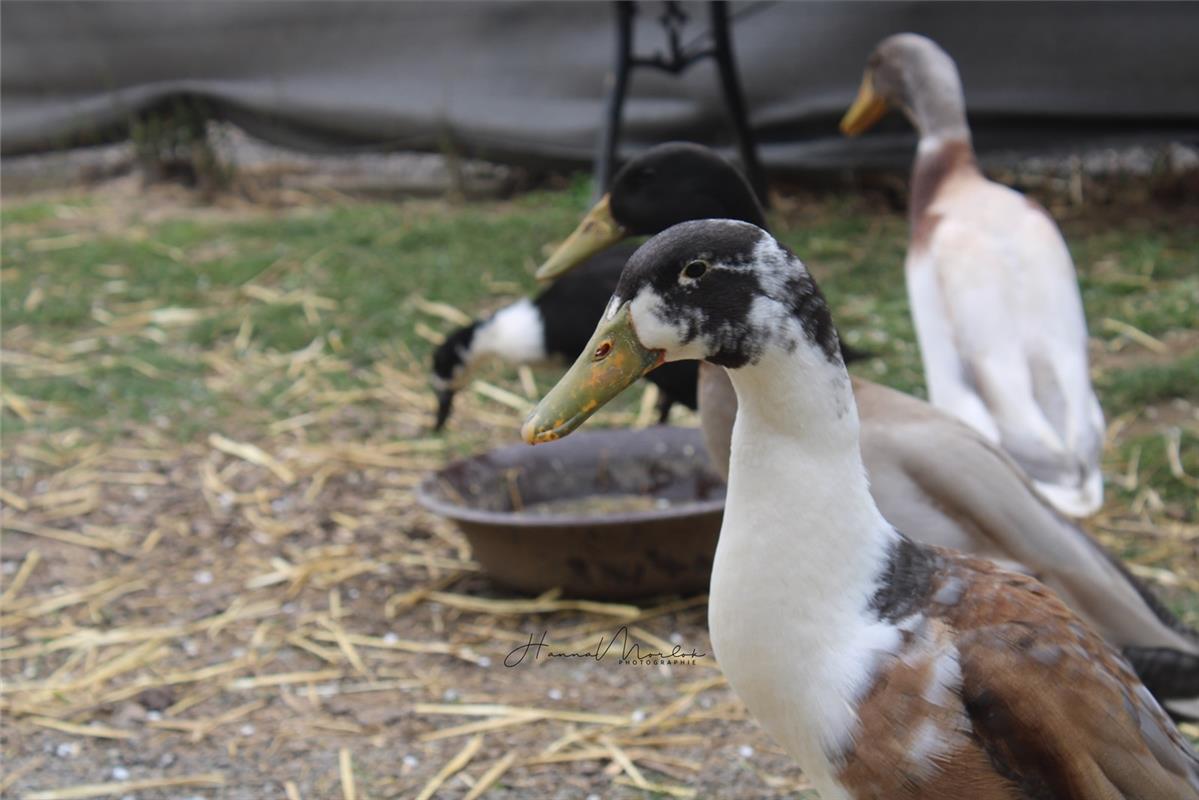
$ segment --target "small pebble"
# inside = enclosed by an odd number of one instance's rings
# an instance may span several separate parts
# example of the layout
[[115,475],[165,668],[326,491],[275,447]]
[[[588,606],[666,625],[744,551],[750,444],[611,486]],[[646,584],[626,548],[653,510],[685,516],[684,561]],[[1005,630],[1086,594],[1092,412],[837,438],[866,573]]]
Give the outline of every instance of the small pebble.
[[67,743],[60,743],[55,748],[55,755],[60,758],[72,758],[78,755],[80,748],[78,743],[72,742]]
[[547,694],[550,699],[555,701],[563,699],[563,694],[561,690],[557,688],[552,688],[548,690]]
[[644,710],[640,709],[635,709],[632,714],[632,720],[637,723],[643,722],[647,718],[647,714]]
[[458,691],[452,688],[444,690],[442,697],[444,702],[454,702],[458,700],[460,696]]
[[239,729],[239,734],[245,737],[249,737],[255,734],[256,730],[255,726],[252,724],[243,724]]
[[117,766],[112,769],[111,774],[112,779],[116,781],[124,781],[129,779],[130,775],[129,770],[122,766]]
[[490,657],[484,656],[480,656],[477,661],[478,665],[484,668],[490,667],[492,663]]
[[754,750],[752,746],[747,745],[743,745],[738,748],[738,752],[741,757],[747,759],[751,758],[754,754]]
[[208,585],[212,583],[214,579],[212,572],[206,570],[196,571],[193,577],[194,582],[203,585]]
[[415,768],[419,764],[419,760],[414,756],[410,755],[406,755],[402,758],[402,762],[405,767],[411,768]]

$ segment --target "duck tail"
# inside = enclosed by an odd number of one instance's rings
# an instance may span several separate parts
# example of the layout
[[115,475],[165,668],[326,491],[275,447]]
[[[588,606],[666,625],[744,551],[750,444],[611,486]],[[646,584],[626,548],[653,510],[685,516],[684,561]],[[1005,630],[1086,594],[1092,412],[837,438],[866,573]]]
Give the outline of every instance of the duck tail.
[[1169,648],[1127,647],[1122,652],[1138,675],[1145,686],[1163,705],[1176,720],[1199,721],[1199,656]]

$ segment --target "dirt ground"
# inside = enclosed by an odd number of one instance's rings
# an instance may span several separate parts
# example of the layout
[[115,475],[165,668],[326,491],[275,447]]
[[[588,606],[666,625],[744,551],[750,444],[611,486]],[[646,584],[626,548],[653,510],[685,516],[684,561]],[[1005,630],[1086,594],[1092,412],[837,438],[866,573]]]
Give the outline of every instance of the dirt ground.
[[[531,600],[503,591],[480,573],[460,532],[417,506],[412,489],[451,456],[450,443],[427,432],[432,406],[421,363],[375,367],[365,389],[341,390],[324,378],[342,368],[334,358],[262,354],[257,367],[289,376],[305,399],[304,412],[278,420],[233,419],[190,444],[180,444],[165,431],[171,420],[129,427],[114,438],[95,437],[80,428],[6,436],[3,445],[3,593],[0,597],[0,745],[5,758],[0,795],[31,800],[100,796],[151,798],[471,798],[477,785],[490,798],[805,797],[804,777],[752,722],[724,682],[709,652],[705,598],[661,598],[634,606],[602,603],[583,609],[551,596]],[[1163,548],[1186,552],[1177,570],[1135,566],[1164,593],[1194,593],[1198,528],[1146,497],[1106,509],[1090,529],[1109,545],[1137,544],[1138,564],[1155,565]],[[603,658],[541,659],[505,666],[513,651],[543,633],[556,650],[586,651],[623,629],[646,651],[681,646],[707,655],[678,664],[625,664],[612,649]],[[464,399],[453,424],[480,444],[513,442],[521,411],[473,395]],[[1178,400],[1122,422],[1116,436],[1197,423],[1196,408]],[[53,371],[54,360],[34,339],[17,337],[4,343],[8,361]],[[241,380],[234,341],[206,354],[210,380]],[[1099,346],[1098,368],[1138,356]],[[1194,332],[1165,337],[1169,348],[1194,350]],[[153,326],[149,319],[122,328],[119,335],[139,335]],[[37,416],[42,407],[12,407],[4,413]]]
[[623,776],[728,797],[792,796],[802,779],[750,721],[724,685],[709,657],[675,666],[619,665],[615,650],[600,660],[532,660],[508,669],[504,659],[533,633],[553,644],[584,643],[590,631],[611,638],[625,625],[645,650],[658,650],[664,639],[710,653],[702,598],[582,613],[567,610],[530,613],[470,607],[479,598],[511,598],[479,574],[459,533],[413,505],[411,486],[442,458],[400,408],[374,416],[345,409],[325,423],[342,432],[339,441],[309,448],[291,431],[262,442],[263,452],[224,439],[178,448],[145,430],[115,444],[75,451],[62,439],[16,446],[7,466],[9,499],[29,498],[27,511],[6,508],[5,536],[5,564],[23,564],[41,556],[16,601],[5,604],[4,696],[9,720],[1,735],[12,797],[53,797],[44,790],[84,784],[198,776],[211,778],[194,786],[126,792],[141,797],[286,797],[289,781],[303,797],[357,797],[414,797],[464,747],[473,755],[436,796],[459,797],[492,765],[513,753],[517,759],[488,797],[641,797],[644,792],[614,784],[623,753],[636,762]]

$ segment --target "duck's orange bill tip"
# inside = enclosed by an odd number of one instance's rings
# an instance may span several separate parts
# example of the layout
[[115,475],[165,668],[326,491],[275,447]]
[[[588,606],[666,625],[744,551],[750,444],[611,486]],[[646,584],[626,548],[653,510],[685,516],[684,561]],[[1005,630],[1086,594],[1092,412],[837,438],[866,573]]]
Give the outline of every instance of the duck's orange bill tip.
[[521,432],[521,437],[526,444],[535,445],[557,440],[561,436],[554,430],[538,431],[533,415],[522,425]]
[[618,394],[664,361],[664,351],[647,349],[638,341],[626,304],[610,318],[602,320],[587,347],[568,371],[540,402],[521,428],[522,439],[529,444],[538,444],[555,440],[569,434]]
[[857,136],[869,129],[885,116],[888,109],[886,101],[876,93],[873,87],[872,73],[867,71],[864,76],[857,97],[840,122],[840,129],[846,136]]
[[538,280],[546,281],[554,279],[568,272],[591,256],[608,248],[626,238],[629,232],[612,217],[609,194],[605,194],[587,214],[571,234],[538,269],[535,276]]

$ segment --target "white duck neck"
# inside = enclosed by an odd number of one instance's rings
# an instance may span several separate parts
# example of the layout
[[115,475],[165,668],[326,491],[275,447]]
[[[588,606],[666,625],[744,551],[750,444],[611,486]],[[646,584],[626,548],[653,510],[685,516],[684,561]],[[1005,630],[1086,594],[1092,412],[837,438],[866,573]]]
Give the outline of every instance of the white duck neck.
[[724,519],[713,568],[709,616],[714,651],[731,685],[757,719],[800,764],[824,792],[832,792],[832,760],[851,741],[856,720],[854,708],[867,689],[878,654],[894,649],[897,631],[870,608],[898,535],[882,517],[870,494],[859,448],[857,412],[846,370],[805,340],[790,353],[775,347],[755,365],[729,371],[738,399]]
[[920,150],[938,147],[942,142],[959,141],[971,145],[971,136],[966,117],[964,95],[958,74],[951,63],[930,65],[908,87],[910,103],[903,109],[920,135]]
[[859,616],[868,606],[882,565],[897,535],[874,504],[860,454],[858,415],[846,369],[839,361],[831,363],[819,349],[804,342],[791,353],[772,347],[757,364],[728,371],[738,398],[738,410],[732,436],[728,498],[717,560],[737,558],[739,571],[749,566],[750,574],[778,576],[779,603],[787,608],[787,623],[805,619],[817,624],[841,614]]

